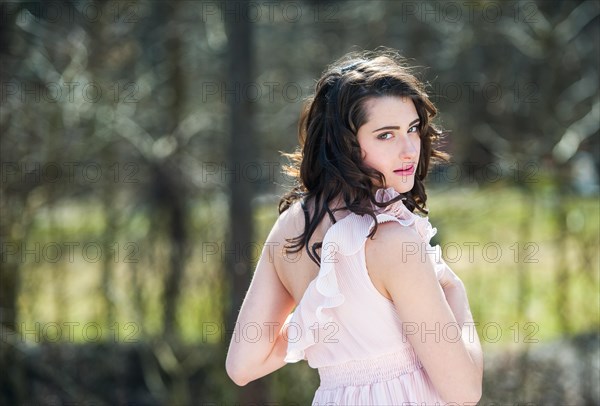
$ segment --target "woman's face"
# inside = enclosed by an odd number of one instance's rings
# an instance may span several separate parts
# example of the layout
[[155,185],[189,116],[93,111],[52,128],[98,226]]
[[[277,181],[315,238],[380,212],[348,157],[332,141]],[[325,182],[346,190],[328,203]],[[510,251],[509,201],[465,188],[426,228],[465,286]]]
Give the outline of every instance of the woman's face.
[[387,96],[368,99],[365,103],[367,115],[367,122],[358,129],[358,139],[363,155],[364,162],[369,166],[381,172],[385,177],[386,185],[376,185],[380,187],[392,187],[401,194],[410,191],[414,184],[414,178],[419,160],[421,144],[419,130],[420,120],[413,102],[410,98]]

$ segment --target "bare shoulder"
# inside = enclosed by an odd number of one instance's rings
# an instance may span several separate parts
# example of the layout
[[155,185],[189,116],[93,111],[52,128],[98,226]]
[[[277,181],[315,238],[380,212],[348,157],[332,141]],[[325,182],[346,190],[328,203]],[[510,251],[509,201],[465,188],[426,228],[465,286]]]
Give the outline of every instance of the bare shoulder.
[[413,228],[404,226],[394,221],[380,223],[373,239],[367,239],[365,250],[365,256],[369,273],[374,278],[387,287],[390,281],[413,277],[421,275],[426,277],[423,273],[434,275],[434,268],[426,254],[423,240]]
[[278,216],[272,227],[266,240],[265,247],[269,247],[270,260],[275,262],[276,267],[281,264],[282,257],[284,252],[284,247],[288,245],[289,241],[288,240],[302,234],[304,226],[304,214],[300,202],[296,201],[285,211]]
[[395,221],[390,221],[378,224],[377,230],[373,238],[367,239],[365,251],[367,256],[373,257],[374,260],[389,261],[396,261],[398,257],[404,249],[410,247],[411,250],[419,246],[421,241],[420,237],[414,229],[402,225]]
[[296,201],[285,211],[279,215],[271,231],[269,238],[270,241],[280,241],[297,235],[303,231],[304,227],[304,212],[301,206],[301,201]]
[[[274,225],[268,238],[268,241],[279,247],[289,246],[290,239],[294,239],[305,233],[305,229],[308,215],[309,219],[314,213],[314,209],[313,202],[308,201],[303,209],[301,200],[296,200],[286,211],[282,212]],[[311,247],[313,243],[322,242],[329,228],[336,222],[342,219],[350,213],[348,210],[340,209],[335,209],[334,218],[335,216],[335,222],[326,215],[315,226],[310,238],[308,246]],[[311,261],[308,257],[304,258],[302,252],[298,252],[293,263],[302,262],[302,260]],[[284,250],[278,250],[282,256]],[[286,256],[285,259],[290,260]]]

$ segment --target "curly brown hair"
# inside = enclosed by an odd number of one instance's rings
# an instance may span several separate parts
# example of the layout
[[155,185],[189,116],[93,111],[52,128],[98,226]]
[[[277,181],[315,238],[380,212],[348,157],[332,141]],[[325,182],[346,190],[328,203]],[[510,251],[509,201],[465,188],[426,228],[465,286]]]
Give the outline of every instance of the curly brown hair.
[[[295,178],[296,185],[282,197],[279,203],[279,214],[283,213],[297,200],[301,201],[305,217],[305,228],[302,234],[294,238],[287,239],[286,253],[298,253],[304,246],[310,258],[319,265],[320,257],[317,252],[323,243],[315,243],[309,251],[308,242],[326,213],[334,223],[333,211],[346,209],[359,215],[370,215],[375,221],[375,226],[368,236],[372,238],[377,230],[377,222],[373,206],[384,207],[406,197],[405,205],[412,213],[416,209],[427,215],[424,181],[432,159],[447,160],[449,155],[434,148],[433,144],[439,141],[443,132],[431,123],[431,119],[437,114],[437,110],[426,94],[424,86],[413,74],[406,62],[396,51],[381,48],[375,51],[352,52],[339,59],[327,68],[317,83],[314,94],[305,103],[300,117],[298,137],[300,147],[292,154],[282,154],[292,160],[291,165],[285,167],[285,172]],[[371,98],[386,96],[405,97],[413,100],[420,122],[421,149],[413,189],[386,203],[376,202],[375,197],[376,185],[385,185],[385,178],[382,173],[364,164],[357,136],[358,129],[367,121],[366,101]],[[331,210],[330,203],[338,197],[346,206]],[[306,205],[308,201],[314,202],[314,212],[311,217]]]

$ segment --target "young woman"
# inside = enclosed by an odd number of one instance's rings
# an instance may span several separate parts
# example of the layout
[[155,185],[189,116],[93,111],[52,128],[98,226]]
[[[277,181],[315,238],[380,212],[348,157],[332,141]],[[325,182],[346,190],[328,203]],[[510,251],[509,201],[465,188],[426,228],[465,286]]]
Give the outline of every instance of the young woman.
[[313,405],[475,404],[481,398],[483,364],[481,348],[462,281],[453,273],[440,256],[439,246],[433,247],[428,243],[436,231],[421,213],[427,214],[424,182],[431,159],[445,159],[445,154],[433,148],[441,133],[430,122],[436,113],[421,84],[393,51],[351,53],[330,66],[317,83],[314,96],[308,101],[301,116],[299,134],[301,149],[292,155],[294,166],[288,169],[298,179],[295,188],[281,199],[279,206],[280,215],[269,235],[241,310],[226,361],[227,373],[236,384],[243,385],[279,369],[287,363],[306,359],[311,367],[318,368],[321,383],[314,397]]

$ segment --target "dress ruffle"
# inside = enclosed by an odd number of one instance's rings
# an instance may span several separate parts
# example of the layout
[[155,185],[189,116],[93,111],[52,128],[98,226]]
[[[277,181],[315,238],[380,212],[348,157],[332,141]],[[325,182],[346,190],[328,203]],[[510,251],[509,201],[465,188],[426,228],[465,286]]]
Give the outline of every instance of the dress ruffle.
[[[379,223],[391,220],[397,220],[401,225],[412,227],[420,236],[426,245],[423,248],[430,258],[434,266],[436,274],[439,280],[448,267],[442,257],[441,247],[439,245],[431,246],[430,243],[432,237],[436,235],[437,229],[430,224],[428,217],[420,216],[412,212],[402,203],[403,199],[385,207],[379,209],[380,214],[376,217]],[[393,188],[379,189],[376,193],[375,197],[377,201],[386,202],[396,197],[400,194]],[[373,220],[370,227],[374,226]]]
[[305,350],[317,343],[321,334],[315,335],[315,329],[322,329],[334,319],[327,314],[327,310],[341,305],[345,300],[344,295],[340,292],[335,269],[335,265],[339,260],[339,255],[353,255],[360,247],[360,235],[355,235],[358,228],[343,219],[330,227],[323,239],[319,274],[308,286],[304,295],[293,313],[289,316],[287,322],[298,332],[292,337],[292,333],[288,334],[288,347],[285,362],[297,362],[306,358]]
[[[410,211],[404,204],[402,199],[383,208],[376,207],[377,213],[390,215],[396,218],[400,224],[414,228],[421,237],[425,243],[429,243],[432,237],[437,233],[437,229],[431,225],[427,217],[420,216]],[[396,190],[390,187],[390,188],[376,190],[375,199],[379,202],[387,202],[395,198],[400,195]]]
[[[361,216],[352,213],[341,220],[332,225],[324,236],[322,248],[320,269],[316,278],[309,284],[304,295],[293,313],[288,316],[286,323],[290,324],[290,329],[297,329],[297,334],[288,333],[288,347],[285,362],[297,362],[306,358],[306,350],[317,343],[321,334],[315,336],[315,329],[323,329],[333,319],[328,310],[342,305],[346,299],[340,291],[337,279],[335,264],[339,262],[340,256],[348,256],[356,254],[362,247],[375,221],[367,215]],[[378,223],[390,221],[396,221],[404,226],[413,228],[426,244],[424,248],[431,259],[439,280],[446,265],[441,256],[441,250],[439,246],[432,247],[429,243],[437,231],[430,223],[427,217],[420,216],[412,212],[404,205],[402,199],[383,208],[373,205]],[[380,189],[376,191],[375,198],[378,202],[387,202],[400,194],[391,187],[386,189]]]

